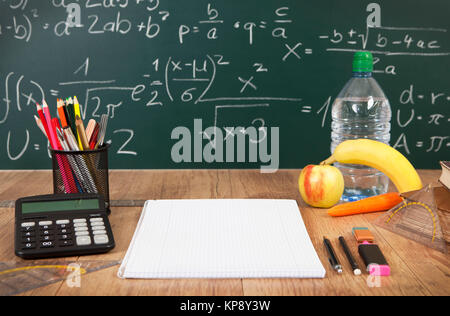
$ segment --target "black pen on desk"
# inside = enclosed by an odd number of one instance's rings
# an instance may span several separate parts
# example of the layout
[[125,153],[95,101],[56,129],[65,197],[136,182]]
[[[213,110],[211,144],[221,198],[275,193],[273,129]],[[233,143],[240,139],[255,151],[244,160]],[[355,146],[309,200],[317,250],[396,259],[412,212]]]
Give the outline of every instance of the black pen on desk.
[[334,270],[336,270],[336,272],[340,274],[343,272],[342,267],[338,260],[335,252],[330,241],[325,237],[324,238],[324,244],[329,256],[329,261]]
[[361,275],[362,273],[349,248],[344,238],[345,237],[340,236],[339,239],[341,245],[352,268],[354,275],[357,276]]

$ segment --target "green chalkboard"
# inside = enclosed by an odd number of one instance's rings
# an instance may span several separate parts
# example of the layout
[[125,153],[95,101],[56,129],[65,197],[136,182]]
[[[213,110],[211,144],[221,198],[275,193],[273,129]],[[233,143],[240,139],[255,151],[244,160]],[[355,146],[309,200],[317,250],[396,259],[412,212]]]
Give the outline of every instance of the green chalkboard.
[[[35,103],[46,99],[55,115],[56,99],[76,95],[81,102],[84,121],[109,114],[107,140],[111,142],[110,167],[120,169],[257,168],[279,159],[279,168],[299,168],[325,159],[330,154],[331,104],[350,76],[353,51],[366,49],[373,52],[375,59],[375,76],[390,100],[393,114],[391,143],[409,158],[417,168],[439,168],[438,160],[448,160],[450,144],[449,123],[450,92],[448,74],[450,67],[450,2],[446,0],[375,1],[357,0],[277,1],[245,0],[136,0],[2,0],[0,8],[0,169],[47,169],[51,167],[46,141],[34,123]],[[178,136],[191,135],[181,151]],[[235,140],[235,152],[227,151],[226,141]]]

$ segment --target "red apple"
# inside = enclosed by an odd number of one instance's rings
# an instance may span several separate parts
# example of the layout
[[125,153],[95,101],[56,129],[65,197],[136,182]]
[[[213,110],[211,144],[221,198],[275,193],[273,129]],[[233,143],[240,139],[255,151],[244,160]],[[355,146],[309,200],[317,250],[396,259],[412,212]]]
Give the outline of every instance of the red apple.
[[304,201],[311,206],[321,208],[329,208],[338,203],[344,191],[344,179],[340,170],[335,167],[327,165],[309,165],[302,170],[299,180],[299,190]]

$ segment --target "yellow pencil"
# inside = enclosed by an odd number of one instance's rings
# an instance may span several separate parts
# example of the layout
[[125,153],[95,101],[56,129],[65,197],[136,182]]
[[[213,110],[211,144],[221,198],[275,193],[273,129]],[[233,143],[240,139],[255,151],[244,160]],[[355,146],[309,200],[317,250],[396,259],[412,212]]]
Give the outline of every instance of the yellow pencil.
[[[81,119],[81,115],[80,106],[77,97],[75,96],[73,100],[74,107],[75,117],[79,116]],[[81,149],[82,143],[81,138],[79,134],[78,137],[78,142]],[[71,100],[70,98],[69,100]]]

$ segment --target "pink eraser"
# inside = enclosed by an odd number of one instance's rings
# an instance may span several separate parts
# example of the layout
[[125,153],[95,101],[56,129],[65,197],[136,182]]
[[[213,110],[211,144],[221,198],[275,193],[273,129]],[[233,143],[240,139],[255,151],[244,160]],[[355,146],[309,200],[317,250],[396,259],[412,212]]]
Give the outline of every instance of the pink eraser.
[[390,276],[391,272],[391,270],[390,266],[386,265],[382,265],[372,264],[368,266],[368,268],[369,274],[372,276]]

